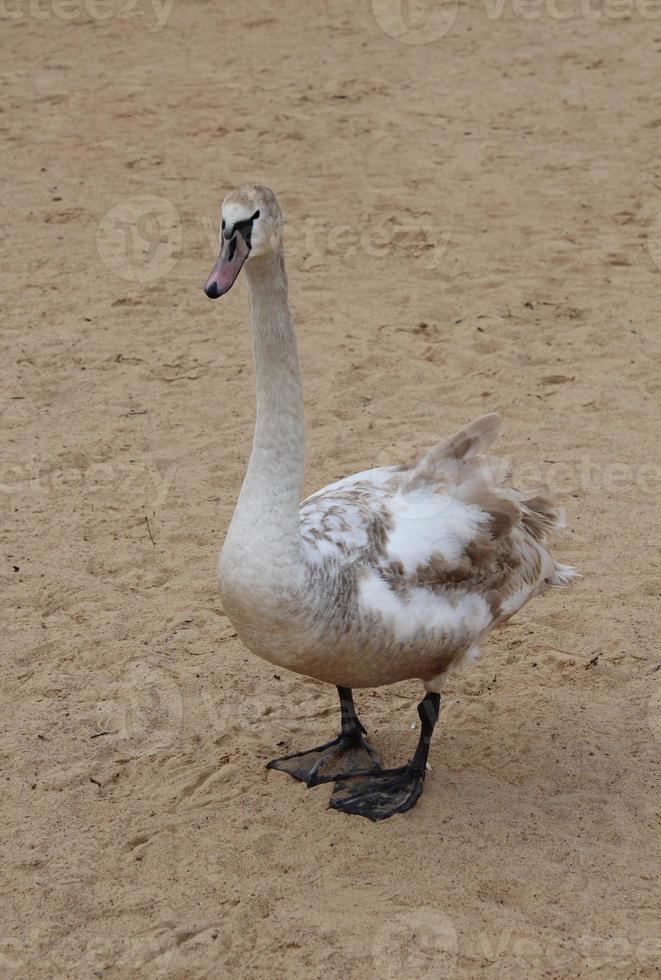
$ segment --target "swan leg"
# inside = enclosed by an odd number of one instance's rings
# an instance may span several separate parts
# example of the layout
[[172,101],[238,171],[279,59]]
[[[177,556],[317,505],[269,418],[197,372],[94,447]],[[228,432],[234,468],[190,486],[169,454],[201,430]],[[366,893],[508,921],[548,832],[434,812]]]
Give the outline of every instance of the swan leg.
[[356,772],[371,771],[381,769],[378,753],[363,736],[366,732],[356,713],[351,689],[338,687],[341,712],[341,734],[336,738],[310,750],[271,760],[266,767],[283,771],[304,782],[310,787]]
[[422,792],[426,771],[426,765],[432,736],[438,717],[440,705],[440,694],[429,692],[418,706],[418,712],[421,722],[421,733],[414,756],[406,766],[372,772],[356,773],[338,778],[330,802],[330,807],[345,812],[364,816],[374,821],[385,819],[395,814],[408,810],[414,806]]

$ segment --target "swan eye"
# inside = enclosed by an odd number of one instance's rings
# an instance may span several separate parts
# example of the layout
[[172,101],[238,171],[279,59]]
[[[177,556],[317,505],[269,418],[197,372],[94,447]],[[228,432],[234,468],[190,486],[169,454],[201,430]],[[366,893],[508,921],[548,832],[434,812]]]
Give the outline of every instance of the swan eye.
[[260,217],[260,210],[258,209],[252,216],[249,221],[253,221]]
[[224,230],[226,226],[226,222],[225,219],[222,219],[221,224],[221,230]]

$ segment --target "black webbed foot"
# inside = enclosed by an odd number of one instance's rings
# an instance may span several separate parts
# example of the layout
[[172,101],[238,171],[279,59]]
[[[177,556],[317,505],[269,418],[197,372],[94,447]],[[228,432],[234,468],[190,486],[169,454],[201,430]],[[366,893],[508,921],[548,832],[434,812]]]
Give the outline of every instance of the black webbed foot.
[[364,816],[374,821],[383,820],[397,813],[405,812],[413,807],[422,793],[424,781],[424,771],[410,764],[403,767],[375,772],[368,772],[337,778],[329,807],[345,812]]
[[397,813],[405,812],[413,807],[422,793],[431,738],[439,714],[440,698],[439,693],[429,692],[418,706],[418,712],[421,722],[421,732],[414,756],[406,766],[399,768],[360,773],[338,778],[330,802],[330,807],[345,812],[364,816],[374,821],[385,819]]
[[310,787],[353,773],[380,769],[380,760],[377,752],[363,736],[359,728],[353,732],[344,734],[324,744],[303,752],[272,760],[267,764],[267,768],[277,769],[288,773],[295,778],[303,781]]

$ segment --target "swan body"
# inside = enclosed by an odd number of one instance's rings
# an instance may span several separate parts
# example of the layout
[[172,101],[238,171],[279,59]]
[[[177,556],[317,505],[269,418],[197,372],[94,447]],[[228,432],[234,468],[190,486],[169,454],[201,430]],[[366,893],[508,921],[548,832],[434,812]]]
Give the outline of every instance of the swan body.
[[[222,593],[226,611],[247,647],[266,661],[347,688],[374,687],[412,678],[422,678],[428,690],[440,690],[444,673],[479,654],[479,647],[491,628],[509,618],[532,597],[567,581],[572,571],[554,561],[542,540],[544,532],[559,525],[562,516],[540,494],[527,497],[508,487],[489,484],[493,471],[484,458],[458,459],[451,456],[454,439],[435,470],[421,478],[413,468],[384,467],[351,476],[316,492],[300,506],[300,552],[295,569],[281,569],[273,581],[254,538],[248,548],[235,549],[230,535],[220,561]],[[465,431],[496,430],[497,416],[486,416]]]
[[[329,485],[300,503],[304,461],[303,405],[294,328],[288,302],[280,207],[270,189],[244,184],[223,202],[220,257],[204,288],[213,299],[230,289],[244,263],[249,287],[257,395],[256,429],[249,466],[219,561],[220,586],[225,611],[247,648],[268,662],[337,686],[340,691],[388,684],[419,677],[434,705],[446,673],[476,656],[486,635],[534,597],[554,586],[566,585],[575,572],[554,560],[547,546],[548,534],[563,524],[562,514],[543,492],[524,493],[511,486],[509,465],[486,453],[500,431],[500,417],[493,413],[480,418],[409,465],[371,468]],[[364,812],[375,820],[391,814]]]

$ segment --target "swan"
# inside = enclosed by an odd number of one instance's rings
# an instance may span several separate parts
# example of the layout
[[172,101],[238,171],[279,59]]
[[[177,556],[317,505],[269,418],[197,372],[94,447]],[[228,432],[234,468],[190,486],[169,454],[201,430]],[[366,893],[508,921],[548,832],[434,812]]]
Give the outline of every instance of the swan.
[[[246,648],[270,663],[336,686],[340,701],[340,734],[329,742],[267,763],[312,786],[334,780],[331,808],[380,820],[413,807],[422,792],[432,734],[438,718],[442,683],[448,671],[474,659],[488,633],[547,588],[569,584],[575,570],[554,560],[545,544],[549,533],[563,524],[562,514],[543,491],[524,493],[511,487],[509,465],[485,454],[502,428],[498,414],[486,414],[409,465],[378,466],[337,481],[301,502],[304,467],[304,415],[296,336],[289,304],[283,237],[283,215],[273,190],[246,182],[226,196],[222,204],[218,259],[203,288],[211,300],[228,293],[244,265],[250,304],[256,391],[256,421],[251,456],[219,560],[219,583],[224,610]],[[426,693],[418,706],[421,735],[411,760],[402,767],[385,770],[357,714],[351,690],[390,684],[407,679],[421,679]]]

